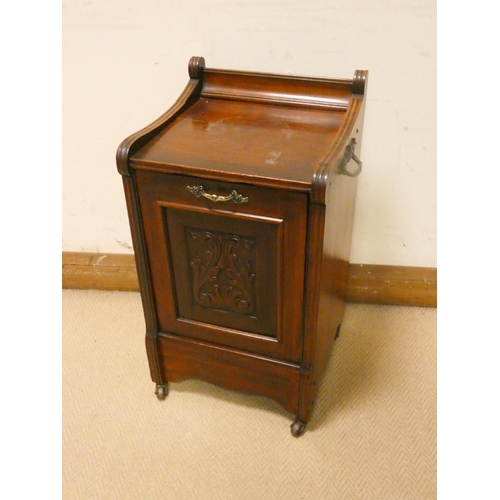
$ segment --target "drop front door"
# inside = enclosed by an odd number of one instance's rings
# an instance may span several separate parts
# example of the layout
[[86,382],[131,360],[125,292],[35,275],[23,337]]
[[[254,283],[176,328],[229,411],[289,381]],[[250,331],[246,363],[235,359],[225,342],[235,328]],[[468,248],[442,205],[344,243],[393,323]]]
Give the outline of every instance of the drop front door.
[[145,231],[147,254],[154,270],[152,277],[157,317],[160,331],[299,363],[302,345],[303,295],[307,202],[307,194],[259,187],[238,183],[230,183],[178,175],[137,171],[136,178]]

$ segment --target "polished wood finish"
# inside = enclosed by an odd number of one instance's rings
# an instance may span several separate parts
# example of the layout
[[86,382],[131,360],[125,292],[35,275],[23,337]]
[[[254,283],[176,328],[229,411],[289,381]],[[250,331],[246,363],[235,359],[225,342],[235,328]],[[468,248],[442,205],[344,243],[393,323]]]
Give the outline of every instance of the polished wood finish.
[[172,108],[149,126],[122,142],[117,153],[117,167],[123,177],[147,330],[146,343],[152,378],[157,383],[157,397],[164,396],[166,383],[188,377],[201,378],[227,388],[272,397],[297,418],[291,429],[296,438],[304,432],[343,314],[357,179],[343,174],[349,145],[359,157],[361,145],[367,72],[357,70],[352,81],[233,71],[206,68],[204,58],[194,57],[188,64],[189,84]]
[[[298,362],[301,354],[302,304],[303,279],[305,268],[307,198],[306,194],[284,191],[277,198],[275,190],[246,185],[239,189],[251,200],[245,204],[225,203],[217,212],[210,200],[195,197],[186,189],[189,185],[203,183],[209,192],[230,193],[231,187],[224,182],[138,170],[136,176],[148,254],[157,269],[151,276],[154,300],[162,305],[156,312],[160,331],[168,332],[251,350],[255,352]],[[228,242],[234,243],[235,237],[255,242],[253,252],[245,251],[250,260],[238,257],[233,265],[242,266],[244,260],[251,263],[250,272],[255,274],[252,289],[257,301],[258,315],[248,314],[232,305],[232,300],[224,306],[210,303],[214,300],[207,296],[207,286],[200,291],[196,284],[198,272],[191,252],[196,250],[204,261],[206,253],[213,255],[220,253],[209,244],[202,242],[198,249],[192,245],[193,232],[202,238],[201,232],[224,236]],[[218,274],[210,279],[222,293],[228,288],[223,281],[223,254],[212,264],[201,262],[200,266],[215,268]],[[231,289],[236,292],[238,288],[236,267],[231,280]],[[226,257],[231,272],[231,256],[239,252],[233,246]],[[199,300],[200,292],[204,294],[206,306]]]
[[169,335],[161,333],[159,337],[159,351],[163,370],[167,379],[173,382],[188,378],[200,378],[228,389],[263,395],[275,400],[291,413],[296,413],[298,401],[299,366],[271,358],[259,357],[245,351],[232,349],[214,344],[197,341],[192,341],[179,336]]

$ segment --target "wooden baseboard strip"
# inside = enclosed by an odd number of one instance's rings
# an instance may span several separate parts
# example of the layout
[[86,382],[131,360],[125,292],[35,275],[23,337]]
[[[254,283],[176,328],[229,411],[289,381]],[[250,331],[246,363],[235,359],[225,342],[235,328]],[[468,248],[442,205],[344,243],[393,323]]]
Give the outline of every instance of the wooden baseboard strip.
[[[437,269],[431,268],[396,266],[350,264],[347,287],[347,302],[360,303],[430,307],[437,307]],[[71,252],[62,252],[62,288],[107,290],[122,291],[138,291],[139,287],[134,256],[130,254],[102,254]]]
[[429,307],[437,307],[437,268],[431,268],[396,266],[350,264],[349,269],[346,298],[348,302]]
[[104,254],[69,252],[62,252],[62,288],[107,290],[116,291],[139,291],[138,279],[136,268],[135,259],[133,254]]

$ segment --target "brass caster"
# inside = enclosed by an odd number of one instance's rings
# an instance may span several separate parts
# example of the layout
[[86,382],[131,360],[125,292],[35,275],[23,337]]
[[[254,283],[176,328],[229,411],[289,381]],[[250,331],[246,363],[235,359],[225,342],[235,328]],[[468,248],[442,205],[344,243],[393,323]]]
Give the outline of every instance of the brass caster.
[[296,420],[292,423],[291,428],[291,435],[297,438],[303,435],[307,427],[307,423],[304,423],[298,420]]
[[160,401],[165,399],[167,397],[168,393],[168,384],[166,383],[164,384],[157,384],[156,387],[155,393],[157,397]]

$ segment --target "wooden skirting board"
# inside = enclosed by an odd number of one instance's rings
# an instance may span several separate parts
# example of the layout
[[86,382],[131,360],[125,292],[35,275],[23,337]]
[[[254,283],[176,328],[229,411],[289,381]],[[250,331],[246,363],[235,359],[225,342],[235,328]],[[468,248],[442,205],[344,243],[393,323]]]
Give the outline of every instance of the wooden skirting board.
[[[430,307],[437,307],[437,268],[377,265],[351,264],[349,270],[347,289],[347,301],[353,303],[360,303]],[[62,288],[107,290],[122,291],[139,291],[134,255],[130,254],[104,254],[69,252],[62,252]]]

